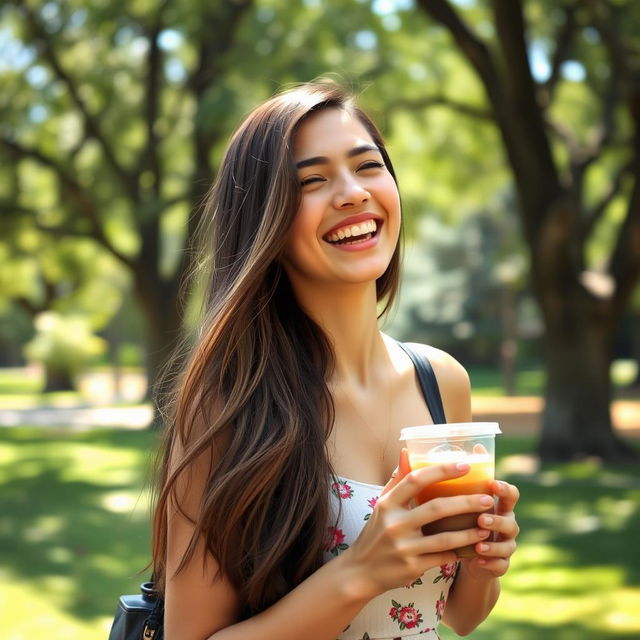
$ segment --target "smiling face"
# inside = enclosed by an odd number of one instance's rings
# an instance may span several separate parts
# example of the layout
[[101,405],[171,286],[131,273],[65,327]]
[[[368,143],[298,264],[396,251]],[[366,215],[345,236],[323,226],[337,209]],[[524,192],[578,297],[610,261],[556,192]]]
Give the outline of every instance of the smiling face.
[[295,135],[293,152],[301,188],[301,202],[295,218],[289,230],[286,250],[282,261],[294,288],[315,283],[374,283],[387,269],[396,247],[400,229],[400,200],[395,180],[385,165],[383,157],[368,131],[359,119],[347,111],[336,108],[327,108],[314,113],[302,122]]

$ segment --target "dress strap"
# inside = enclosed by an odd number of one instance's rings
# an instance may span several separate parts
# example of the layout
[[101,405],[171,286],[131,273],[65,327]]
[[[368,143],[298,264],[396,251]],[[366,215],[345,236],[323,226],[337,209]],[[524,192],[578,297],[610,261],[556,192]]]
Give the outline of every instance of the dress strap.
[[428,358],[421,353],[410,343],[406,343],[398,342],[399,346],[406,352],[413,362],[426,403],[430,411],[435,424],[441,424],[446,423],[446,418],[436,376]]

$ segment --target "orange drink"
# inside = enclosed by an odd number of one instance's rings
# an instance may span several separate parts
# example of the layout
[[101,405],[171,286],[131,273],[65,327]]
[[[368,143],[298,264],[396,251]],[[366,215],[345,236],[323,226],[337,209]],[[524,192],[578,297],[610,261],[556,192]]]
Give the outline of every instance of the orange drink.
[[[471,494],[491,494],[489,485],[494,477],[494,457],[486,453],[473,453],[464,457],[456,456],[436,455],[430,459],[419,456],[409,457],[412,470],[449,462],[465,462],[471,466],[469,472],[463,476],[435,483],[426,487],[416,495],[416,503],[422,504],[435,498]],[[429,535],[441,532],[475,528],[477,524],[478,513],[467,513],[446,517],[423,526],[423,534]],[[456,549],[456,554],[460,557],[472,557],[476,555],[473,545]]]
[[[416,503],[422,504],[435,498],[474,494],[491,494],[490,484],[494,477],[494,445],[495,435],[501,432],[496,423],[461,423],[457,424],[427,425],[402,429],[401,439],[406,441],[409,457],[409,462],[412,470],[442,464],[462,462],[470,464],[470,470],[463,476],[435,483],[427,486],[416,495]],[[473,512],[446,517],[433,522],[425,523],[422,529],[425,536],[447,531],[453,531],[473,528],[477,527],[477,519],[480,512]],[[454,550],[459,557],[472,557],[476,555],[474,544]]]

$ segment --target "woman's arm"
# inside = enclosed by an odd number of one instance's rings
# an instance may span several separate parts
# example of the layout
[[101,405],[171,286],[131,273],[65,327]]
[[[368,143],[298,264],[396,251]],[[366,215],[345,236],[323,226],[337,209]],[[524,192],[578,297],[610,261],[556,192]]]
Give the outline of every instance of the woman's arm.
[[[515,538],[519,531],[513,511],[519,496],[517,488],[506,483],[494,481],[492,491],[498,498],[495,514],[485,514],[478,517],[478,526],[493,533],[494,542],[487,540],[476,544],[476,551],[481,555],[477,558],[462,560],[454,583],[451,589],[442,621],[460,635],[466,635],[475,629],[489,614],[495,605],[500,593],[499,577],[508,571],[510,557],[516,549]],[[470,382],[467,372],[454,358],[439,350],[429,348],[425,353],[432,363],[437,377],[448,422],[468,422],[472,420]]]

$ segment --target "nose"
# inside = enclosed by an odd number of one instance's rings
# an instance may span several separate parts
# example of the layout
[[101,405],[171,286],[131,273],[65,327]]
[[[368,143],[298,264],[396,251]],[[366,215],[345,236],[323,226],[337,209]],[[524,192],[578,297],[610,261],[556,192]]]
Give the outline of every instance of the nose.
[[356,206],[366,202],[370,199],[370,193],[353,174],[349,173],[340,180],[339,185],[334,196],[334,207],[337,209],[343,209]]

